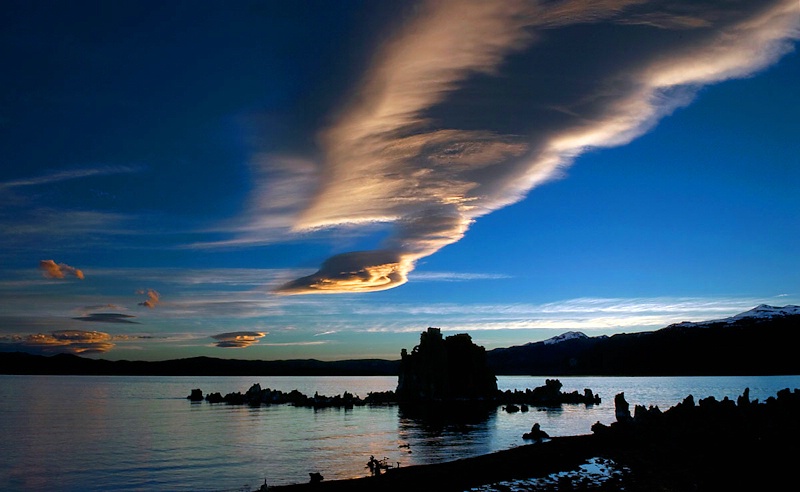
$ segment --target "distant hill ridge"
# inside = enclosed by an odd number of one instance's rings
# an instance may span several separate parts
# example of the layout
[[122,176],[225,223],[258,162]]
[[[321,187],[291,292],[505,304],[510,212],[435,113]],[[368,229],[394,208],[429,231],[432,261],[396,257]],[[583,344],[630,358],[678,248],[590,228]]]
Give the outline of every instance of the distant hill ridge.
[[[655,331],[590,337],[580,332],[570,331],[543,341],[486,351],[487,361],[491,370],[498,375],[745,375],[800,374],[800,306],[791,305],[780,307],[761,305],[729,318],[700,322],[680,322]],[[17,352],[0,353],[0,374],[171,375],[399,375],[400,360],[364,359],[334,361],[302,360],[261,361],[199,357],[152,362],[98,360],[63,354],[48,357]]]
[[487,352],[488,363],[496,374],[521,375],[743,375],[800,374],[800,307],[792,305],[780,307],[760,305],[753,309],[728,318],[701,322],[682,322],[651,332],[642,332],[609,336],[589,337],[579,332],[569,332],[547,340],[513,347],[495,349]]

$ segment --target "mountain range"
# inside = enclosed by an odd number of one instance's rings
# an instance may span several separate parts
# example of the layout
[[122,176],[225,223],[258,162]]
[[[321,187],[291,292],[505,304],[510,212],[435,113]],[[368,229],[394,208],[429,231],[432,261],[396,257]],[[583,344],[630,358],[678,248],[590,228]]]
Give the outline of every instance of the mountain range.
[[568,332],[548,340],[512,347],[495,349],[487,352],[488,362],[496,374],[513,375],[677,375],[745,375],[800,374],[800,306],[777,307],[761,305],[753,309],[729,318],[700,322],[684,322],[671,325],[656,331],[595,337],[589,337],[579,332]]
[[[800,374],[800,306],[777,307],[761,305],[753,309],[729,318],[700,322],[681,322],[655,331],[592,337],[572,330],[547,340],[511,347],[486,351],[489,367],[497,375],[625,375],[633,376],[678,375],[755,375]],[[66,354],[47,356],[12,352],[0,354],[0,374],[182,375],[398,375],[400,360],[364,359],[325,362],[313,359],[263,361],[198,357],[154,362],[92,359]]]

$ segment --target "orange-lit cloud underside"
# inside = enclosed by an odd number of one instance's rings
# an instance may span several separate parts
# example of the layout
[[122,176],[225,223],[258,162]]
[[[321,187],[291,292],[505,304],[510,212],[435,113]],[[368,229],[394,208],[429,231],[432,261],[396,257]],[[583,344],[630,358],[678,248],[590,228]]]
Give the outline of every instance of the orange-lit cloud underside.
[[101,353],[112,349],[115,345],[110,334],[96,331],[70,330],[61,330],[50,333],[40,333],[27,336],[22,342],[26,346],[38,348],[47,351],[64,352],[77,354],[86,353]]
[[63,263],[57,263],[53,260],[40,260],[40,268],[45,276],[46,278],[62,279],[69,275],[73,276],[81,280],[85,278],[83,271]]
[[[743,1],[720,7],[717,2],[648,2],[628,0],[537,2],[444,1],[428,2],[380,48],[355,91],[358,95],[319,136],[322,156],[316,164],[300,156],[260,157],[259,166],[280,170],[281,183],[299,194],[290,200],[270,205],[268,198],[255,197],[259,212],[282,211],[272,222],[286,224],[296,232],[373,223],[389,224],[393,234],[375,250],[344,253],[326,260],[318,272],[287,283],[277,290],[284,294],[359,292],[383,290],[405,284],[417,261],[461,239],[474,219],[517,201],[536,186],[555,177],[586,149],[624,144],[650,129],[658,120],[689,101],[700,86],[750,74],[771,64],[791,48],[791,40],[798,37],[799,9],[796,0],[778,0],[758,6]],[[537,99],[549,74],[506,70],[511,57],[532,53],[562,28],[608,24],[628,36],[625,50],[610,43],[602,71],[591,72],[568,59],[558,61],[565,84],[553,100]],[[501,81],[518,91],[510,95],[483,92],[478,100],[462,93],[465,86],[487,79]],[[448,118],[450,108],[473,108],[466,119]],[[288,162],[304,163],[297,175],[286,172]],[[269,224],[271,219],[261,215],[253,223]],[[507,119],[517,122],[518,129],[502,123]],[[508,97],[517,98],[519,105],[507,104]]]
[[232,332],[215,335],[211,337],[216,340],[216,346],[223,348],[245,348],[258,342],[260,338],[264,337],[267,333],[259,332],[241,331],[239,332]]

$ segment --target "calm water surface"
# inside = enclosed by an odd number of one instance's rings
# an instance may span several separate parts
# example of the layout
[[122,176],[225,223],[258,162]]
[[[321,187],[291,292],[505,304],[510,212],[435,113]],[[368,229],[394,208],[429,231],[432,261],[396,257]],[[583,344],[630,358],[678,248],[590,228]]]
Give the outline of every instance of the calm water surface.
[[[598,406],[566,405],[561,408],[508,414],[500,409],[459,418],[409,415],[396,406],[314,410],[283,405],[253,407],[189,402],[185,398],[193,387],[207,392],[244,392],[256,381],[264,388],[332,396],[347,391],[365,398],[368,392],[395,389],[397,377],[167,377],[15,376],[0,375],[0,434],[4,442],[0,460],[0,490],[256,490],[265,479],[273,485],[308,481],[308,472],[318,471],[328,479],[366,476],[365,464],[371,454],[407,466],[477,455],[525,444],[521,437],[535,421],[552,436],[587,434],[593,422],[614,422],[613,396],[623,390],[630,404],[657,405],[664,410],[691,394],[698,398],[709,396],[735,398],[748,386],[752,399],[765,399],[783,388],[800,388],[800,376],[736,377],[560,377],[565,392],[590,388],[604,399]],[[543,385],[545,377],[498,377],[499,389],[524,389]]]

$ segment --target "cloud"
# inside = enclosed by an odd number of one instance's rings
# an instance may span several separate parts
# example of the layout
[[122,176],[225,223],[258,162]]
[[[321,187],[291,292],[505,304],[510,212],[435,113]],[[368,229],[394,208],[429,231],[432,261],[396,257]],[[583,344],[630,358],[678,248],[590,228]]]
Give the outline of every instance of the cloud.
[[138,322],[131,320],[136,316],[118,313],[92,313],[84,316],[72,318],[72,319],[87,322],[119,323],[126,324],[139,324]]
[[43,244],[52,244],[56,239],[62,247],[68,244],[85,244],[86,236],[91,234],[94,238],[112,235],[129,235],[137,229],[130,226],[134,217],[118,213],[104,212],[86,209],[47,205],[48,199],[42,199],[44,195],[37,188],[60,182],[88,178],[132,173],[139,172],[142,168],[129,166],[107,166],[103,167],[52,171],[42,175],[0,182],[0,220],[4,234],[0,236],[0,245],[5,248],[25,249]]
[[321,336],[325,336],[335,334],[339,332],[338,330],[329,330],[323,332],[314,334],[313,336],[316,337]]
[[510,275],[504,274],[482,273],[436,272],[418,272],[414,274],[414,279],[417,281],[442,282],[458,282],[478,280],[500,280],[512,278]]
[[272,243],[287,239],[307,196],[312,193],[317,183],[319,168],[314,162],[301,157],[268,153],[260,153],[250,159],[253,177],[259,189],[259,193],[250,195],[248,217],[232,224],[227,221],[223,229],[228,230],[232,228],[238,232],[238,236],[232,239],[202,242],[189,245],[192,249],[201,249]]
[[384,326],[372,325],[367,331],[386,332],[412,332],[420,330],[417,319],[423,318],[435,326],[454,331],[475,331],[547,329],[564,330],[658,329],[681,321],[703,321],[728,317],[748,310],[766,300],[758,298],[685,298],[656,297],[652,298],[579,298],[541,304],[468,304],[442,303],[425,305],[396,303],[388,305],[358,308],[353,311],[353,315],[367,315],[395,321]]
[[112,342],[112,336],[107,333],[95,331],[69,330],[61,330],[48,333],[42,333],[29,335],[21,340],[20,343],[23,347],[35,349],[48,353],[66,353],[79,354],[102,353],[109,351],[115,346]]
[[215,346],[225,348],[246,348],[258,342],[260,338],[264,337],[266,333],[262,332],[242,331],[237,332],[231,332],[210,336],[217,341]]
[[147,295],[147,300],[143,301],[137,305],[142,306],[152,309],[154,309],[156,305],[160,303],[160,294],[156,291],[152,289],[142,290],[137,291],[137,294],[142,295]]
[[286,283],[279,289],[282,294],[302,294],[311,292],[320,293],[339,293],[343,291],[353,292],[388,289],[406,281],[406,273],[412,267],[408,260],[403,260],[397,252],[386,250],[354,252],[342,254],[332,257],[325,261],[319,271],[312,275],[300,278]]
[[8,181],[0,182],[0,190],[29,186],[35,186],[48,184],[63,181],[95,176],[102,176],[140,172],[141,168],[128,166],[106,166],[95,168],[86,168],[58,171],[54,171],[48,174],[39,176]]
[[265,346],[276,347],[282,347],[305,346],[313,346],[326,345],[330,343],[329,341],[309,341],[305,342],[294,342],[272,343],[261,344]]
[[286,283],[276,291],[285,294],[358,292],[382,290],[404,284],[417,261],[461,239],[477,218],[522,199],[532,188],[561,175],[574,159],[589,149],[623,145],[652,128],[658,120],[691,101],[700,86],[754,74],[793,49],[800,11],[795,0],[713,2],[692,0],[651,1],[631,0],[532,2],[444,1],[429,1],[378,50],[352,97],[318,136],[320,156],[317,169],[300,172],[293,196],[281,200],[283,208],[268,207],[258,200],[270,190],[261,189],[256,193],[253,227],[288,223],[294,233],[377,224],[392,228],[390,236],[374,250],[342,253],[326,260],[317,272]]
[[73,276],[79,279],[85,279],[84,273],[81,270],[63,263],[58,264],[53,260],[41,260],[39,266],[46,278],[62,279],[69,275]]
[[122,222],[130,222],[130,217],[121,214],[83,210],[70,210],[33,206],[18,205],[0,209],[0,220],[3,224],[5,236],[0,237],[1,242],[16,246],[40,243],[44,241],[52,242],[55,238],[61,241],[79,239],[85,243],[85,235],[108,235],[112,234],[125,235],[131,234],[132,227],[121,227]]

